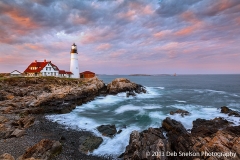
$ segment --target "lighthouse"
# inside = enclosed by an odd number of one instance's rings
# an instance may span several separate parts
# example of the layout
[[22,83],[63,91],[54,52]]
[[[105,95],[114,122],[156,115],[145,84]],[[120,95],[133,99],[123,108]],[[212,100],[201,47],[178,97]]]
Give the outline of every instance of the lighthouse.
[[70,54],[71,54],[70,70],[73,74],[72,77],[73,78],[79,78],[79,71],[78,58],[77,47],[74,42],[73,45],[72,45]]

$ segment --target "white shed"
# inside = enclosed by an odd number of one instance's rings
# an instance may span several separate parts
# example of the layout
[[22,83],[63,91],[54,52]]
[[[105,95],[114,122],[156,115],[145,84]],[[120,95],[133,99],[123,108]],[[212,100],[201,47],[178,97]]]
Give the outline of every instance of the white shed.
[[22,73],[17,70],[15,70],[11,72],[10,75],[15,77],[18,76],[22,76]]

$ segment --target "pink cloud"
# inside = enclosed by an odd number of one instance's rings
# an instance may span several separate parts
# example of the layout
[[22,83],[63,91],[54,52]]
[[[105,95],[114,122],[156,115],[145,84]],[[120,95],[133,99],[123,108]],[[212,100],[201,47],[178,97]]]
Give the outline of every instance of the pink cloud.
[[119,50],[118,50],[114,52],[112,52],[109,56],[109,57],[114,58],[118,58],[127,52],[125,51],[127,50],[121,49]]
[[95,28],[97,29],[88,30],[85,34],[81,40],[81,43],[84,44],[89,44],[97,42],[101,42],[108,41],[117,36],[115,34],[114,32],[110,32],[111,29],[109,28]]
[[101,44],[95,48],[98,50],[109,50],[107,49],[111,48],[111,44],[107,43],[103,44]]
[[117,17],[121,19],[125,19],[131,21],[135,20],[137,16],[135,15],[137,15],[135,11],[133,10],[128,10],[130,11],[118,13],[117,16]]
[[163,38],[170,35],[172,32],[171,30],[164,30],[153,34],[154,37],[159,38]]

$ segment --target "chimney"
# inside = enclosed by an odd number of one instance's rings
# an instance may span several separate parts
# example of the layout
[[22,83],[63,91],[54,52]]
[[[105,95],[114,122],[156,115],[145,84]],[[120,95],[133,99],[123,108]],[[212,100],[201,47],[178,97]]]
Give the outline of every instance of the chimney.
[[37,63],[37,60],[35,60],[35,63]]
[[44,59],[44,63],[46,63],[46,59]]

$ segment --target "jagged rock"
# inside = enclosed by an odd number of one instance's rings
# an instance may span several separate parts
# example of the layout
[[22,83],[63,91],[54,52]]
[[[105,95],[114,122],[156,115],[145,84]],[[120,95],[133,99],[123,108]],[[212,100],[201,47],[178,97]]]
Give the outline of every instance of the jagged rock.
[[[188,160],[197,159],[208,159],[206,160],[216,159],[216,156],[209,156],[208,153],[216,152],[221,153],[236,153],[234,158],[233,156],[226,159],[232,159],[236,160],[240,158],[240,137],[239,139],[240,126],[229,126],[230,123],[225,120],[221,118],[216,118],[212,120],[206,120],[198,119],[193,122],[193,126],[192,133],[188,133],[183,127],[181,123],[176,121],[166,117],[162,124],[163,128],[167,131],[168,141],[169,145],[173,152],[180,153],[178,152],[192,153],[192,155],[183,157]],[[181,160],[182,157],[168,157],[168,159]]]
[[35,117],[31,116],[27,116],[23,118],[20,118],[18,121],[19,126],[23,128],[28,128],[33,125],[34,121],[35,121]]
[[183,117],[190,114],[189,112],[181,109],[179,109],[175,111],[170,111],[170,115],[179,114],[181,114],[182,118]]
[[135,83],[133,83],[129,80],[125,78],[116,78],[116,79],[112,81],[112,82],[107,85],[107,92],[110,94],[116,94],[121,92],[125,92],[127,91],[131,92],[135,91],[137,93],[146,93],[146,91],[142,86]]
[[24,130],[23,130],[16,128],[18,129],[16,129],[12,132],[11,137],[18,137],[16,138],[23,136],[24,135],[26,131]]
[[80,143],[79,150],[80,152],[85,153],[92,152],[93,150],[98,148],[99,146],[103,141],[104,140],[100,137],[97,137],[92,135],[90,136],[84,136],[80,137],[79,141]]
[[176,135],[183,134],[187,134],[187,131],[181,123],[177,121],[172,119],[169,117],[167,117],[167,118],[163,120],[162,125],[163,129],[164,129],[169,133],[175,134]]
[[229,115],[230,116],[240,117],[240,112],[234,111],[225,106],[221,107],[221,113],[224,113]]
[[161,130],[157,128],[150,128],[147,130],[145,130],[139,133],[138,131],[133,131],[130,136],[129,145],[127,146],[125,151],[123,155],[124,159],[125,160],[140,160],[144,159],[155,160],[164,160],[168,158],[163,154],[158,156],[152,156],[153,154],[158,153],[162,153],[166,151],[167,149],[166,139],[165,138]]
[[5,153],[1,155],[0,156],[0,160],[15,160],[15,159],[11,154]]
[[24,160],[28,158],[32,158],[39,159],[49,160],[51,159],[60,153],[61,153],[62,149],[62,146],[60,142],[58,141],[54,141],[46,139],[44,139],[40,141],[40,142],[29,148],[28,148],[24,154],[17,159],[20,160]]
[[197,118],[194,122],[193,120],[193,129],[192,127],[191,132],[193,135],[204,136],[202,137],[209,136],[210,136],[215,133],[219,130],[225,128],[231,124],[226,120],[220,117],[221,118],[216,118],[212,120],[198,119]]
[[116,126],[114,125],[100,125],[102,126],[98,126],[97,129],[100,133],[102,133],[103,136],[112,137],[117,133]]

